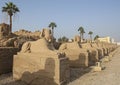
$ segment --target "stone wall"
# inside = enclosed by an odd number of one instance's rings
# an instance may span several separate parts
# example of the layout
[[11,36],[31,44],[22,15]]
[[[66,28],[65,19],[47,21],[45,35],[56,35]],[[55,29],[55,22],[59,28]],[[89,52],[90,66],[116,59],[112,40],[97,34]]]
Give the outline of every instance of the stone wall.
[[13,63],[13,55],[17,53],[18,49],[19,48],[7,47],[0,47],[0,74],[2,74],[7,73],[12,71]]

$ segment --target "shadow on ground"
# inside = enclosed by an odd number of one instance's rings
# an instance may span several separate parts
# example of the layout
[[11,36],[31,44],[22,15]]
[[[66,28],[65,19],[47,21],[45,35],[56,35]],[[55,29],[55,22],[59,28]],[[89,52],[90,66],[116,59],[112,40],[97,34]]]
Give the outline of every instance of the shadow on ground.
[[71,82],[79,78],[85,74],[90,72],[92,69],[90,68],[70,68],[70,82]]

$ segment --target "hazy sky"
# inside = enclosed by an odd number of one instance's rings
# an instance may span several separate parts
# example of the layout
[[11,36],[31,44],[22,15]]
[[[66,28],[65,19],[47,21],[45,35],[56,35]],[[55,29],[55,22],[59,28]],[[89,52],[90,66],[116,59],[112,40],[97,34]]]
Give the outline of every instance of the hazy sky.
[[[102,37],[105,36],[109,36],[113,38],[117,41],[120,41],[120,0],[0,0],[0,10],[2,10],[2,8],[5,4],[5,2],[11,1],[19,7],[20,11],[15,17],[14,15],[13,26],[13,31],[15,31],[23,28],[29,30],[33,31],[37,30],[41,30],[42,28],[46,28],[50,22],[54,22],[57,24],[57,28],[55,28],[55,37],[60,37],[65,36],[71,38],[80,33],[77,31],[80,26],[83,26],[85,30],[85,37],[88,38],[88,33],[89,31],[93,31],[94,35],[93,36],[97,35],[97,34]],[[7,23],[8,21],[7,16],[0,11],[0,23],[5,22]]]

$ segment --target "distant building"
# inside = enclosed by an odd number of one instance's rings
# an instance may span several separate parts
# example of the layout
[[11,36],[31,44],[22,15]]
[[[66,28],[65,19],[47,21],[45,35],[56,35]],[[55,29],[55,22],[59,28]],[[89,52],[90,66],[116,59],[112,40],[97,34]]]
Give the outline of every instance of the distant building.
[[111,38],[109,37],[105,37],[103,38],[98,38],[98,41],[101,42],[111,43]]
[[117,42],[117,45],[120,45],[120,42]]

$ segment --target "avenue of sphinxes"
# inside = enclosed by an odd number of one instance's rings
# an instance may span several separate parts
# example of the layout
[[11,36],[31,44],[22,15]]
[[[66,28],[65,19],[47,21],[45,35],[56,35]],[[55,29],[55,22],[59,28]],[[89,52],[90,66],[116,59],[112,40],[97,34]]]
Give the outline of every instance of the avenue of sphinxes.
[[80,38],[78,35],[74,37],[72,42],[68,42],[64,43],[61,44],[58,50],[54,48],[55,44],[54,46],[55,41],[53,41],[53,37],[50,29],[45,28],[40,31],[33,33],[29,31],[22,30],[9,34],[9,25],[3,23],[1,24],[0,25],[0,74],[2,74],[12,72],[13,78],[15,81],[20,80],[24,82],[29,85],[67,85],[70,81],[71,74],[70,69],[73,68],[81,68],[86,69],[97,64],[100,66],[99,63],[100,63],[102,59],[106,58],[106,55],[108,58],[112,57],[112,52],[117,48],[116,44],[101,42],[86,43],[88,42],[81,43]]

